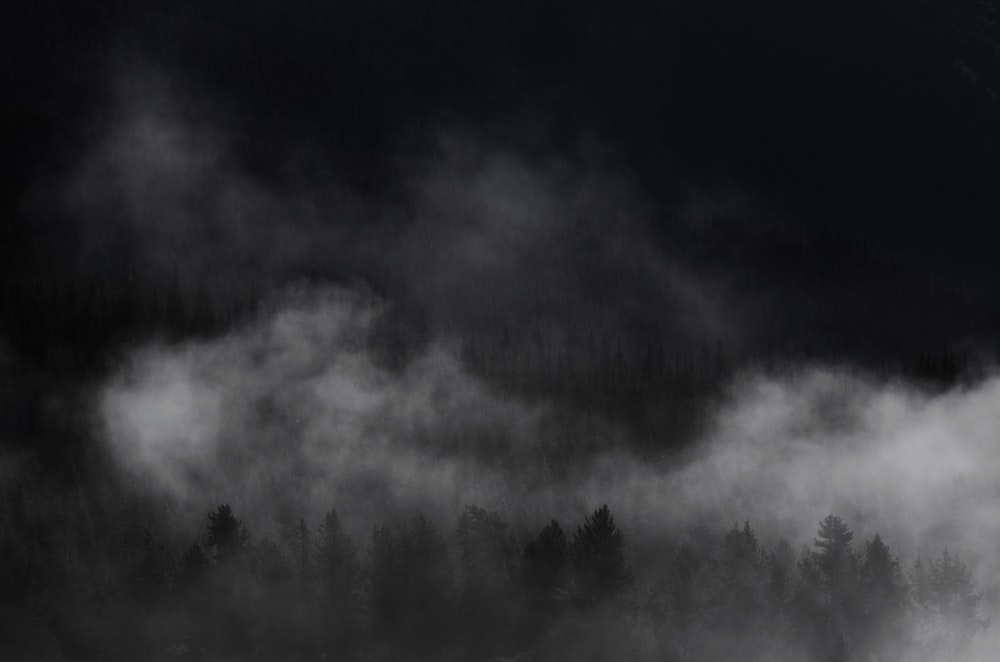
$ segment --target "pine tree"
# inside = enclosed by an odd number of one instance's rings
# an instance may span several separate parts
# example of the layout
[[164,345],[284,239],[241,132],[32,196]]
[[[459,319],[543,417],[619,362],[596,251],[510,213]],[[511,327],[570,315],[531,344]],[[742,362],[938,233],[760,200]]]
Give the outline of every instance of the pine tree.
[[199,581],[210,564],[210,560],[203,547],[200,543],[196,542],[183,554],[181,577],[188,584]]
[[170,574],[170,569],[167,554],[165,548],[147,528],[143,535],[143,546],[142,553],[133,576],[136,594],[139,599],[147,603],[154,603],[165,595]]
[[395,534],[384,528],[374,529],[369,550],[370,563],[369,586],[375,628],[387,634],[402,637],[410,646],[427,646],[439,643],[451,616],[449,600],[453,577],[446,543],[443,536],[428,518],[419,514]]
[[818,549],[810,554],[819,582],[821,618],[827,625],[826,637],[831,641],[836,637],[844,637],[848,650],[855,644],[862,626],[861,584],[857,555],[852,545],[853,533],[839,517],[830,514],[820,524],[814,546]]
[[221,504],[214,513],[208,513],[209,524],[207,525],[208,533],[206,541],[207,546],[213,550],[215,560],[221,563],[231,560],[241,555],[248,549],[250,534],[243,526],[242,522],[236,518],[228,504]]
[[937,638],[954,652],[955,648],[967,644],[972,636],[984,628],[987,622],[980,619],[978,613],[979,607],[983,594],[976,591],[971,577],[971,573],[962,560],[945,549],[939,558],[931,561],[928,568],[929,590],[929,605],[937,625]]
[[324,519],[317,532],[314,554],[315,567],[323,601],[339,615],[346,614],[354,604],[360,584],[360,574],[354,544],[344,531],[336,511],[332,509],[325,514]]
[[501,646],[509,642],[515,623],[515,583],[518,567],[517,548],[507,524],[497,513],[475,506],[466,506],[459,518],[455,533],[458,550],[461,581],[458,628],[462,633],[468,650],[480,656],[499,653]]
[[749,524],[746,520],[741,528],[734,524],[725,536],[719,566],[721,583],[714,588],[717,626],[726,628],[731,631],[744,631],[747,636],[751,635],[763,615],[765,604],[765,585],[764,560],[758,540]]
[[288,558],[274,542],[265,537],[254,546],[251,557],[251,570],[256,578],[268,584],[282,584],[291,580],[293,573],[291,562]]
[[537,539],[529,542],[524,549],[524,578],[536,600],[547,603],[549,602],[560,583],[562,574],[568,560],[568,542],[564,532],[556,520],[552,520],[540,533]]
[[873,539],[866,542],[860,565],[864,619],[862,641],[870,656],[880,659],[898,659],[906,642],[906,590],[901,574],[898,561],[877,532]]
[[845,581],[850,581],[857,568],[857,559],[851,543],[853,538],[853,533],[839,517],[830,514],[821,523],[814,544],[819,551],[813,553],[813,558],[823,577],[824,582],[828,591],[833,592]]
[[759,543],[755,533],[749,525],[749,521],[745,521],[743,527],[738,527],[735,523],[728,532],[723,542],[723,562],[729,567],[748,572],[760,565],[762,561]]
[[619,596],[633,584],[632,570],[626,564],[624,552],[625,540],[624,534],[617,527],[606,504],[594,511],[577,530],[570,548],[570,556],[575,576],[575,597],[580,605],[590,605]]
[[902,592],[898,561],[877,532],[871,541],[866,542],[862,557],[860,570],[867,592],[875,592],[887,597],[894,597]]
[[907,569],[907,578],[911,588],[910,593],[910,599],[915,609],[922,611],[927,608],[930,598],[930,580],[926,565],[919,556],[908,571]]
[[300,518],[298,524],[291,533],[289,544],[292,554],[293,571],[302,587],[308,586],[311,578],[312,565],[311,560],[313,552],[310,532],[304,520]]
[[511,585],[515,568],[516,553],[513,540],[506,523],[498,514],[476,506],[466,506],[458,521],[456,532],[463,582],[466,587],[475,586],[493,589]]
[[793,571],[795,567],[795,554],[787,540],[781,539],[772,551],[768,552],[765,564],[767,569],[767,595],[769,604],[774,608],[779,608],[784,606],[789,596],[792,585]]
[[402,588],[402,565],[398,543],[390,530],[384,527],[375,527],[372,532],[371,542],[368,548],[369,568],[367,584],[375,630],[388,630],[395,626],[400,617],[400,603],[399,592]]

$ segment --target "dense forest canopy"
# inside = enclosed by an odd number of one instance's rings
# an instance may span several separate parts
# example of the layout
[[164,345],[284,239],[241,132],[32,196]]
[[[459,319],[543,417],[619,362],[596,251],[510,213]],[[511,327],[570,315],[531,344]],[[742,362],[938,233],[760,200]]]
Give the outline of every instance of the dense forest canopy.
[[0,123],[0,659],[23,660],[529,659],[988,660],[997,640],[991,617],[1000,609],[997,423],[1000,351],[996,223],[1000,174],[1000,11],[993,0],[855,0],[821,5],[783,0],[639,0],[620,6],[587,1],[139,2],[74,3],[13,2],[0,23]]

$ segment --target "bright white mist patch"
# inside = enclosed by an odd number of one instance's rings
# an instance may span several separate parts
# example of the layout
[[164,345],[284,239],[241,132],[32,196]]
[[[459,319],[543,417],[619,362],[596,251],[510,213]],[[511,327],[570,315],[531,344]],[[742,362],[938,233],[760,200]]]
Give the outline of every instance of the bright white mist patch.
[[[107,383],[100,398],[100,412],[106,438],[123,468],[154,490],[201,510],[216,502],[233,502],[257,524],[286,511],[314,517],[335,505],[359,532],[383,518],[420,508],[434,514],[456,512],[467,502],[503,502],[507,478],[485,459],[520,452],[510,444],[531,440],[541,410],[498,398],[484,385],[464,372],[452,353],[435,344],[395,372],[383,367],[369,349],[369,335],[383,308],[379,302],[351,291],[326,289],[291,293],[268,314],[222,338],[172,347],[160,346],[134,353],[125,367]],[[495,449],[480,445],[484,440],[497,442]]]
[[365,536],[372,526],[422,509],[447,528],[465,503],[500,509],[512,522],[532,528],[555,516],[571,528],[590,508],[608,502],[635,549],[697,526],[722,533],[734,521],[748,519],[767,542],[784,535],[795,545],[811,544],[818,520],[833,511],[855,528],[859,545],[878,531],[907,564],[918,554],[935,557],[946,546],[967,560],[990,601],[1000,557],[1000,379],[989,379],[973,387],[934,396],[902,383],[877,382],[845,370],[814,368],[784,378],[739,377],[713,416],[704,436],[686,460],[668,465],[645,463],[628,452],[622,430],[596,416],[590,432],[601,441],[597,454],[562,450],[553,407],[501,395],[463,370],[452,351],[435,343],[396,371],[381,366],[368,342],[383,305],[355,292],[330,289],[292,293],[256,321],[215,340],[139,350],[102,391],[100,411],[106,438],[123,468],[142,483],[199,511],[221,502],[240,504],[240,513],[261,532],[288,515],[315,520],[335,506],[354,535]]
[[216,444],[222,422],[221,395],[212,383],[210,371],[201,371],[196,363],[177,358],[161,349],[144,353],[134,374],[111,385],[105,393],[102,408],[109,429],[115,431],[109,438],[119,456],[132,468],[164,487],[180,482],[184,491],[192,487],[186,484],[189,466],[195,463],[213,463]]
[[604,456],[580,474],[580,489],[618,505],[620,513],[631,513],[635,532],[665,527],[677,531],[705,525],[717,531],[746,518],[768,540],[782,535],[796,545],[812,543],[818,521],[829,512],[841,515],[855,531],[859,546],[878,531],[906,564],[918,556],[936,556],[946,547],[963,556],[991,600],[1000,571],[1000,382],[994,377],[970,388],[932,395],[902,383],[879,383],[845,370],[815,368],[784,378],[747,377],[732,386],[729,400],[714,415],[712,425],[688,461],[676,468],[651,467],[621,454]]

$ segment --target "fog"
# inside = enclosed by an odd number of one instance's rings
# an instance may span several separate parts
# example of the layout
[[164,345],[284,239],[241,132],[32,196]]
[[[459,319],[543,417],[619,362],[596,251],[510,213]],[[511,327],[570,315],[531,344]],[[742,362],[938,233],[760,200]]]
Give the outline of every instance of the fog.
[[500,393],[462,368],[454,345],[437,339],[399,370],[385,368],[371,346],[371,333],[388,304],[369,294],[342,289],[305,287],[284,292],[257,318],[221,338],[138,348],[104,386],[98,399],[102,432],[124,471],[144,485],[198,508],[223,500],[242,504],[252,521],[265,525],[291,510],[315,518],[334,505],[359,536],[373,523],[421,510],[447,522],[467,503],[496,508],[531,528],[551,514],[568,517],[605,502],[616,508],[623,526],[641,539],[701,526],[722,528],[748,518],[767,539],[785,537],[797,545],[810,543],[816,521],[829,512],[840,514],[865,539],[879,532],[909,561],[949,548],[967,558],[988,589],[1000,568],[992,543],[1000,534],[1000,496],[995,479],[1000,463],[996,434],[1000,379],[993,378],[938,394],[898,380],[879,380],[847,367],[807,366],[774,378],[749,370],[733,377],[702,436],[679,461],[647,462],[628,452],[624,431],[608,420],[580,410],[569,414],[587,423],[596,444],[561,446],[555,404]]
[[503,324],[534,325],[542,329],[587,328],[644,342],[650,336],[686,347],[707,338],[738,348],[744,338],[738,330],[755,324],[734,302],[738,294],[733,279],[717,268],[699,267],[668,243],[655,239],[665,218],[679,228],[695,228],[713,215],[751,206],[731,188],[706,190],[690,186],[668,208],[652,201],[638,188],[614,148],[594,138],[581,138],[574,150],[560,154],[532,155],[498,143],[481,130],[460,124],[435,124],[382,170],[377,186],[359,188],[331,166],[331,156],[315,154],[307,145],[285,145],[275,156],[267,177],[255,169],[246,154],[251,138],[241,131],[240,120],[218,99],[200,94],[152,67],[116,70],[109,78],[106,115],[93,123],[97,140],[70,171],[37,194],[40,207],[55,207],[73,218],[82,241],[74,260],[84,274],[128,261],[133,287],[177,286],[188,302],[205,295],[218,310],[263,296],[271,289],[307,276],[351,287],[360,282],[407,310],[419,309],[434,329],[450,332],[491,330]]
[[373,323],[386,304],[359,293],[327,288],[286,293],[272,312],[219,340],[187,343],[180,347],[156,346],[138,351],[100,394],[100,412],[109,440],[123,466],[147,483],[189,505],[231,500],[264,517],[277,515],[279,506],[316,517],[337,503],[359,535],[381,516],[427,508],[436,514],[455,511],[463,504],[484,501],[498,505],[514,487],[497,465],[530,453],[543,407],[503,400],[486,385],[466,374],[448,348],[436,343],[397,372],[388,371],[367,348]]
[[0,657],[9,638],[13,659],[464,659],[891,660],[988,661],[998,637],[986,622],[1000,610],[1000,354],[993,219],[1000,157],[996,108],[998,15],[993,3],[886,3],[817,11],[796,3],[639,3],[623,10],[558,3],[304,3],[293,8],[263,0],[250,6],[173,3],[77,10],[62,2],[14,9],[0,59],[12,75],[0,236]]

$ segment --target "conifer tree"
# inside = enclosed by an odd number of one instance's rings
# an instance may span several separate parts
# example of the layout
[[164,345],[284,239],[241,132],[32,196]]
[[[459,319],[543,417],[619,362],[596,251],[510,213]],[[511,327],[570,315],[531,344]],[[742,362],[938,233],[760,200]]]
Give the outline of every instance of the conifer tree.
[[515,623],[516,578],[518,567],[517,547],[505,521],[496,513],[477,506],[466,506],[459,518],[456,531],[461,588],[459,596],[459,626],[468,650],[482,656],[499,653],[502,646],[509,643]]
[[215,560],[221,563],[231,560],[241,555],[248,549],[250,534],[244,527],[241,521],[235,517],[231,508],[228,504],[221,504],[214,513],[208,513],[209,524],[207,526],[208,531],[206,542],[207,546],[213,550]]
[[853,533],[839,517],[830,514],[821,522],[814,543],[816,550],[810,554],[811,565],[815,570],[815,578],[818,582],[819,597],[818,612],[811,617],[823,624],[824,631],[819,636],[832,643],[835,638],[844,638],[847,651],[855,645],[862,625],[862,598],[857,554],[852,544]]
[[195,542],[185,552],[182,559],[181,578],[187,583],[194,583],[201,579],[205,571],[210,566],[210,560],[203,547],[199,542]]
[[145,529],[143,536],[143,549],[138,563],[134,573],[134,583],[138,599],[148,603],[154,603],[165,595],[170,574],[169,564],[165,548],[156,538],[149,529]]
[[873,539],[866,542],[861,559],[860,572],[862,583],[862,607],[864,615],[861,640],[869,655],[878,659],[898,659],[906,642],[906,590],[901,574],[898,561],[877,532]]
[[826,589],[831,592],[835,592],[842,583],[851,581],[857,568],[857,559],[852,545],[853,533],[839,517],[830,514],[821,522],[814,545],[818,550],[812,555],[815,562],[822,575]]
[[594,511],[577,530],[570,548],[570,556],[575,575],[575,597],[580,605],[590,605],[619,596],[633,584],[632,570],[626,563],[624,552],[625,540],[623,532],[617,528],[607,504]]
[[339,517],[335,510],[332,509],[325,514],[323,522],[317,531],[314,554],[315,567],[323,601],[339,614],[345,614],[354,604],[360,584],[360,574],[354,544],[343,530]]
[[928,604],[932,617],[931,637],[936,640],[933,645],[943,648],[946,654],[956,655],[958,650],[967,645],[973,636],[984,628],[987,622],[979,618],[979,607],[983,594],[976,591],[969,569],[961,559],[945,549],[939,558],[931,561],[928,567],[929,592]]
[[302,587],[308,586],[311,578],[312,564],[311,560],[313,553],[310,531],[304,519],[300,518],[297,525],[291,533],[289,544],[292,554],[293,571]]
[[251,558],[251,569],[255,577],[268,584],[282,584],[290,581],[293,575],[291,562],[281,549],[269,538],[265,537],[254,546]]
[[538,538],[528,543],[524,551],[524,577],[533,595],[542,602],[547,602],[559,585],[563,569],[566,567],[568,559],[568,542],[564,532],[556,520],[552,520],[540,533]]
[[720,581],[715,587],[714,596],[716,611],[717,626],[726,628],[732,631],[743,631],[744,636],[750,636],[762,617],[765,605],[765,586],[764,560],[757,537],[747,520],[741,528],[735,523],[724,538],[718,577]]

